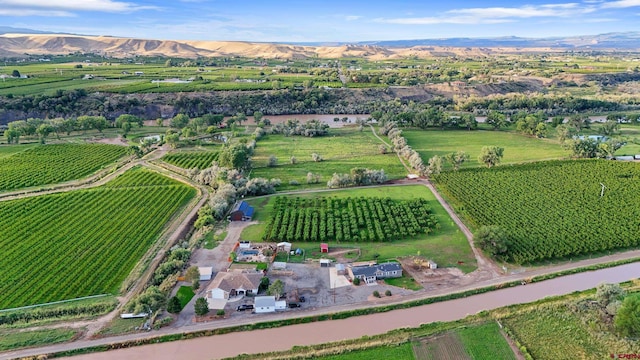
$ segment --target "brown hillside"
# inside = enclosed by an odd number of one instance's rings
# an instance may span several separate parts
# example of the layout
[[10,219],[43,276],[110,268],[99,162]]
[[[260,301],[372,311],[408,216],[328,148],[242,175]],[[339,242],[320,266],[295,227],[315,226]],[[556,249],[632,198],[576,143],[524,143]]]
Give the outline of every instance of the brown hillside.
[[[0,36],[0,56],[18,56],[24,54],[67,54],[72,52],[97,53],[115,57],[126,57],[134,55],[145,56],[162,56],[187,58],[223,56],[232,56],[274,58],[307,58],[314,57],[325,58],[362,57],[377,60],[415,56],[424,58],[440,56],[489,56],[496,53],[514,53],[526,50],[511,48],[478,48],[430,47],[424,46],[409,48],[386,48],[378,46],[364,45],[320,46],[302,46],[286,44],[240,42],[226,41],[184,41],[125,38],[102,36],[5,34]],[[552,51],[549,49],[526,49],[527,52],[538,51]]]

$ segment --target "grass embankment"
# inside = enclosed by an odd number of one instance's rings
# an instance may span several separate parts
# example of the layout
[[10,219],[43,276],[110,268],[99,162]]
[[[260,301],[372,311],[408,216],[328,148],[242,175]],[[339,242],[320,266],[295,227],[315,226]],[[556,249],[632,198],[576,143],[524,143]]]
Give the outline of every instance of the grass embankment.
[[[440,225],[439,229],[427,235],[418,235],[413,239],[383,243],[357,242],[329,242],[330,248],[359,248],[361,252],[359,260],[386,259],[391,259],[404,256],[420,255],[432,259],[442,267],[458,267],[465,272],[470,272],[476,269],[476,261],[466,238],[439,203],[429,189],[421,185],[405,186],[361,189],[350,189],[326,192],[291,195],[285,196],[297,196],[311,198],[316,196],[349,197],[389,197],[394,200],[411,200],[419,197],[427,200]],[[256,207],[255,219],[262,223],[247,227],[241,235],[242,240],[260,241],[265,221],[272,215],[274,196],[247,200],[250,204]],[[310,257],[319,252],[318,244],[298,242],[294,242],[293,246],[307,250],[306,256]]]
[[0,351],[12,350],[20,348],[49,345],[70,341],[80,335],[81,329],[58,328],[60,329],[53,329],[30,331],[23,331],[19,332],[13,331],[0,330]]
[[[477,159],[483,146],[499,146],[505,149],[502,164],[506,164],[565,158],[571,154],[556,141],[548,139],[539,139],[526,136],[510,131],[496,131],[486,130],[466,131],[462,130],[452,131],[430,130],[403,130],[403,135],[411,147],[418,152],[426,163],[428,159],[435,155],[443,156],[456,151],[464,151],[470,156],[470,160],[462,165],[465,167],[473,167],[484,166]],[[451,164],[445,164],[445,169],[451,168]]]
[[[379,148],[382,143],[373,135],[367,126],[361,132],[352,127],[337,129],[329,129],[329,135],[321,137],[310,137],[275,135],[268,135],[258,141],[252,159],[254,167],[251,177],[276,178],[282,179],[282,185],[278,190],[292,190],[311,187],[315,188],[324,187],[334,173],[349,173],[352,168],[359,167],[365,167],[371,169],[383,169],[390,179],[404,178],[406,171],[394,153],[381,154]],[[319,182],[315,184],[307,184],[307,176],[309,172],[320,176]],[[272,154],[277,158],[277,165],[273,167],[267,167],[268,159]],[[311,153],[318,153],[324,160],[320,162],[313,162]],[[296,157],[296,164],[291,164],[290,157]],[[290,185],[289,181],[297,181],[301,185]]]

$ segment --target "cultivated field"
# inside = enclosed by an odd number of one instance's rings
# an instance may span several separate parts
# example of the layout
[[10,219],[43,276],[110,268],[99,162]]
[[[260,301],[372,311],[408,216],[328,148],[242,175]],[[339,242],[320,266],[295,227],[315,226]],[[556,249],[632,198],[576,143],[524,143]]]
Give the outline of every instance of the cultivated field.
[[170,153],[162,157],[162,160],[170,164],[186,169],[190,169],[194,168],[203,169],[211,166],[213,161],[218,160],[218,152],[214,151],[186,151],[184,152],[180,152]]
[[[565,258],[604,251],[636,247],[640,244],[640,232],[638,225],[640,206],[635,200],[640,189],[640,166],[634,163],[599,160],[563,161],[543,162],[489,169],[467,169],[456,172],[447,172],[435,177],[439,187],[473,226],[497,225],[505,230],[511,243],[507,255],[508,260],[518,263],[526,263],[555,258]],[[601,183],[606,187],[603,193]]]
[[[512,132],[483,130],[471,131],[409,130],[403,130],[403,134],[410,146],[418,152],[426,163],[428,159],[435,155],[443,156],[450,153],[461,150],[466,152],[470,156],[470,160],[462,165],[465,167],[481,166],[477,159],[483,146],[499,146],[504,148],[503,164],[526,162],[564,158],[568,157],[570,153],[554,140],[542,139],[537,139]],[[450,168],[451,164],[446,164],[444,168]]]
[[4,231],[0,241],[3,255],[0,259],[0,269],[3,269],[0,290],[5,295],[0,298],[0,308],[9,308],[106,293],[116,293],[125,278],[158,236],[173,214],[195,195],[194,189],[141,168],[135,168],[118,177],[111,183],[99,188],[0,202],[0,226]]
[[[26,147],[21,152],[19,146],[0,147],[1,151],[0,155],[0,191],[62,182],[79,178],[88,175],[113,162],[126,154],[127,149],[121,146],[98,144],[55,144],[32,147]],[[1,155],[3,153],[8,156]]]
[[[307,174],[311,172],[320,176],[319,183],[310,186],[317,187],[325,187],[327,182],[334,173],[349,173],[353,167],[365,167],[371,169],[384,169],[389,179],[401,178],[406,175],[406,171],[394,153],[381,154],[379,148],[382,144],[367,127],[361,132],[356,128],[342,128],[340,129],[331,129],[328,136],[320,137],[308,137],[276,135],[269,135],[258,141],[252,159],[254,167],[251,177],[278,178],[282,180],[282,189],[294,189],[307,186]],[[277,158],[277,165],[273,167],[267,167],[268,159],[272,154]],[[318,153],[324,160],[320,162],[313,162],[311,153]],[[293,180],[298,182],[303,186],[292,186],[288,184]],[[297,164],[291,164],[290,159],[293,155],[296,159]]]
[[400,240],[415,237],[419,234],[428,234],[436,230],[437,220],[425,199],[419,199],[408,201],[394,201],[389,198],[346,198],[316,197],[312,199],[284,197],[276,197],[272,217],[267,221],[262,241],[294,241],[379,242]]
[[[435,216],[440,228],[428,234],[418,234],[405,240],[394,240],[388,243],[378,242],[328,241],[330,247],[353,248],[360,248],[361,254],[358,260],[385,259],[391,259],[404,256],[413,256],[419,254],[435,261],[442,267],[458,267],[466,273],[476,269],[476,261],[465,237],[428,189],[420,184],[413,186],[404,186],[366,189],[355,189],[295,195],[300,198],[313,199],[319,196],[323,197],[346,198],[361,197],[365,198],[388,197],[394,201],[405,201],[419,199],[425,200]],[[247,201],[256,207],[256,214],[254,219],[259,220],[260,224],[250,226],[244,230],[241,236],[242,240],[260,241],[268,219],[272,216],[277,197],[264,197],[266,198],[251,199]],[[300,245],[304,238],[298,240],[294,237],[293,241]],[[287,195],[290,199],[293,195]]]

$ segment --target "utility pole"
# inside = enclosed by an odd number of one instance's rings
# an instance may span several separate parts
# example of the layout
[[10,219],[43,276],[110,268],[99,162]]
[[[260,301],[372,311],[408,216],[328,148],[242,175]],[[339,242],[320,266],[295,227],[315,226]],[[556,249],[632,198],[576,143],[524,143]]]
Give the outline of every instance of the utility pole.
[[600,184],[602,187],[600,197],[603,197],[604,193],[604,191],[606,187],[603,183],[600,183]]

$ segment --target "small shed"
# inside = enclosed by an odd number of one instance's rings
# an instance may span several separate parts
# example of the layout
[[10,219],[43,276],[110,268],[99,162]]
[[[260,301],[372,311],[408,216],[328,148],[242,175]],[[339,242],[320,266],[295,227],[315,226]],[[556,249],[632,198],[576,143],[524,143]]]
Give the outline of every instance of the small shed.
[[291,251],[292,244],[288,242],[279,242],[281,243],[277,243],[277,251],[283,251],[287,252]]
[[408,174],[407,177],[407,179],[412,180],[420,179],[419,178],[419,176],[415,174]]
[[202,281],[207,281],[211,280],[213,272],[213,267],[198,267],[199,273],[200,275],[199,280]]
[[272,265],[272,269],[275,270],[286,270],[287,265],[286,262],[273,262]]
[[276,311],[281,310],[286,310],[287,306],[287,304],[286,300],[277,300],[279,301],[275,301],[275,309]]
[[251,248],[251,244],[250,241],[239,241],[238,248],[241,249],[249,249]]
[[431,269],[437,269],[437,263],[436,263],[433,261],[429,260],[428,263],[428,268]]
[[336,264],[336,269],[337,275],[345,275],[346,273],[346,268],[344,264]]
[[320,245],[320,249],[321,253],[328,253],[329,251],[329,247],[327,243],[321,243]]
[[320,259],[320,266],[323,267],[330,267],[330,263],[332,262],[328,259]]
[[236,203],[229,216],[230,221],[250,221],[254,213],[254,208],[250,206],[246,201],[241,201]]
[[266,313],[275,312],[276,308],[276,303],[275,296],[259,296],[255,297],[254,304],[255,309],[255,313]]

